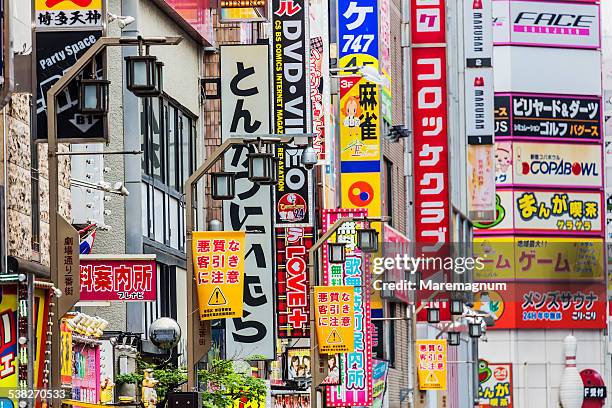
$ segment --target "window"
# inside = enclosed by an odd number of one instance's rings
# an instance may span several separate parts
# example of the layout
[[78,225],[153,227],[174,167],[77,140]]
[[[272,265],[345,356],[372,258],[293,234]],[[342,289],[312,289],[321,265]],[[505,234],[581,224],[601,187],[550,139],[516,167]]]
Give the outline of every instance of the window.
[[142,101],[142,123],[141,142],[144,153],[142,162],[143,178],[143,234],[150,239],[179,251],[184,251],[185,244],[184,223],[184,210],[182,200],[183,185],[195,167],[195,117],[180,105],[166,97],[160,98],[147,98]]

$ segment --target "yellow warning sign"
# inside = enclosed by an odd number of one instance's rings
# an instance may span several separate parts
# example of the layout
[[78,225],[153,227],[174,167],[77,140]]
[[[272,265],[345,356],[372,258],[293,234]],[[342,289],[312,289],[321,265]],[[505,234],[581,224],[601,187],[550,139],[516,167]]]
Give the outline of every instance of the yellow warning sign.
[[243,309],[245,232],[208,231],[206,232],[193,232],[193,240],[192,244],[194,273],[197,286],[198,300],[201,320],[207,320],[242,317]]
[[227,301],[220,288],[216,287],[210,297],[208,301],[208,305],[211,306],[222,306],[227,304]]
[[349,353],[354,351],[354,286],[316,286],[314,289],[316,326],[319,348],[321,354]]
[[417,340],[416,344],[417,364],[418,377],[420,390],[446,390],[447,386],[447,345],[446,340]]

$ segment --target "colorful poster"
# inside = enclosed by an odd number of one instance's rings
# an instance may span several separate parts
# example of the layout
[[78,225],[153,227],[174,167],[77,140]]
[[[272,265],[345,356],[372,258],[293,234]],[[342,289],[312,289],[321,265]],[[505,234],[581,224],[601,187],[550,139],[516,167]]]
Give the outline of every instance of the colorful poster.
[[384,400],[386,388],[387,377],[389,369],[389,363],[386,361],[377,360],[373,360],[373,401],[372,408],[382,408]]
[[570,191],[562,192],[527,190],[514,190],[514,197],[515,227],[516,232],[540,233],[560,232],[577,233],[592,235],[603,235],[604,231],[603,217],[604,213],[603,202],[603,194],[599,192],[588,192]]
[[444,391],[447,387],[447,344],[446,340],[416,340],[417,371],[420,390],[437,390]]
[[192,235],[194,273],[197,287],[200,316],[200,320],[212,320],[228,318],[239,318],[243,316],[243,293],[246,286],[244,274],[245,232],[239,231],[234,232],[226,231],[208,231],[204,232],[194,231]]
[[527,283],[509,282],[505,291],[482,291],[475,294],[474,305],[474,310],[491,315],[496,318],[495,325],[490,329],[603,329],[607,327],[606,316],[607,303],[606,298],[606,287],[603,281],[595,283]]
[[[273,270],[275,270],[273,246],[274,232],[273,227],[272,186],[258,185],[256,189],[248,179],[247,158],[248,148],[240,146],[226,153],[224,170],[236,173],[236,198],[223,201],[223,221],[225,231],[236,231],[255,230],[263,233],[248,234],[245,241],[244,312],[241,317],[226,320],[226,338],[227,354],[244,358],[255,355],[271,361],[275,358],[275,339],[274,323],[275,319]],[[221,132],[223,141],[232,136],[250,134],[254,135],[270,133],[269,62],[268,57],[268,45],[222,45],[221,50],[221,70],[224,74],[221,79]]]
[[[342,354],[340,358],[344,363],[340,375],[341,386],[327,386],[327,405],[343,407],[350,406],[369,406],[372,402],[372,362],[371,315],[370,292],[362,289],[370,286],[370,275],[364,272],[364,259],[361,252],[357,247],[356,229],[361,222],[350,222],[343,225],[329,242],[346,242],[346,260],[344,264],[330,264],[327,259],[328,245],[324,243],[322,252],[324,273],[323,285],[332,286],[354,286],[355,297],[354,302],[354,352]],[[323,209],[322,232],[327,231],[340,217],[362,217],[368,214],[366,210],[352,209]]]
[[279,145],[276,148],[278,182],[275,186],[275,226],[307,226],[312,225],[314,213],[313,185],[313,175],[311,170],[307,170],[301,163],[302,148]]
[[494,16],[496,23],[494,34],[494,41],[496,45],[521,45],[545,47],[575,48],[596,49],[600,47],[600,17],[599,12],[600,8],[598,4],[573,4],[568,2],[495,1]]
[[314,288],[315,314],[317,334],[317,342],[321,354],[351,353],[355,350],[354,333],[355,329],[354,324],[355,317],[353,307],[355,303],[355,291],[353,286],[318,286]]
[[481,260],[483,268],[474,268],[474,279],[479,281],[498,280],[505,281],[509,280],[554,281],[600,281],[604,279],[604,243],[602,238],[564,238],[537,236],[521,237],[510,237],[506,236],[484,237],[474,237],[474,257]]
[[128,255],[80,255],[80,278],[81,282],[80,295],[80,301],[157,301],[157,269],[154,255],[140,255],[136,256]]
[[308,252],[312,245],[314,240],[312,227],[281,227],[276,229],[277,277],[276,281],[277,287],[277,322],[278,334],[279,338],[310,337],[310,326],[309,317],[310,313],[309,304],[309,297],[310,289],[308,271]]
[[[443,46],[412,49],[413,118],[414,180],[415,233],[417,245],[423,244],[422,253],[430,256],[439,253],[445,243],[450,242],[450,209],[449,200],[448,127],[446,73],[446,50]],[[440,13],[444,14],[442,6]]]
[[513,408],[513,388],[512,367],[512,363],[491,363],[481,358],[479,361],[479,408],[495,408],[502,407]]
[[34,0],[35,21],[36,29],[57,29],[62,30],[78,28],[102,28],[104,21],[102,0]]
[[496,164],[495,173],[496,186],[505,186],[513,184],[513,155],[512,148],[513,146],[512,142],[506,141],[497,141],[495,144],[495,158]]
[[14,390],[18,389],[18,375],[17,371],[18,367],[17,340],[17,310],[18,302],[16,285],[0,285],[0,385],[0,390]]
[[330,109],[329,68],[329,41],[328,2],[323,0],[311,0],[309,6],[310,58],[310,93],[312,116],[313,147],[317,152],[320,161],[328,163],[331,158],[328,152],[334,151],[328,149],[326,137],[329,133],[330,123],[329,113]]
[[495,145],[468,145],[468,167],[467,171],[468,183],[468,206],[469,216],[472,221],[494,221],[496,216],[495,175],[494,155]]
[[310,353],[310,349],[306,348],[288,348],[286,358],[287,375],[286,379],[292,381],[305,381],[308,379],[312,378],[312,369]]
[[277,394],[273,395],[273,406],[270,408],[311,408],[310,399],[310,394],[296,394]]
[[73,339],[72,336],[72,329],[67,324],[65,319],[62,319],[60,329],[60,339],[61,343],[60,347],[61,381],[62,386],[70,387],[72,384],[73,356],[72,343]]
[[597,189],[603,186],[602,171],[602,164],[601,145],[593,144],[543,143],[514,142],[512,147],[513,151],[513,159],[515,171],[513,181],[511,177],[510,183],[527,186],[542,185],[565,188],[569,187],[590,188]]

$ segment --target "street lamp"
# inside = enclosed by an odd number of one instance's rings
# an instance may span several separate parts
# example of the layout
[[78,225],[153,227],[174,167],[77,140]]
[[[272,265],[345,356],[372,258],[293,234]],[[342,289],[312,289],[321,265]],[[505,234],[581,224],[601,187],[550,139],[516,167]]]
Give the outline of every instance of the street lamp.
[[139,92],[139,96],[144,97],[156,97],[161,95],[163,91],[163,69],[164,63],[160,61],[156,61],[155,64],[153,81],[155,86],[151,91],[143,91],[145,90]]
[[109,95],[109,87],[110,81],[102,79],[81,79],[79,83],[79,103],[78,108],[81,113],[85,114],[104,115],[108,113]]
[[211,173],[212,189],[212,198],[216,200],[230,200],[234,198],[235,194],[235,173],[231,172],[217,172]]
[[346,259],[346,243],[328,243],[328,258],[329,263],[336,264],[343,264]]
[[469,336],[476,339],[481,337],[482,335],[482,327],[480,322],[478,322],[475,318],[474,322],[470,322],[468,325],[469,331]]
[[437,307],[429,307],[427,310],[427,322],[431,324],[439,323],[440,321],[440,309]]
[[449,331],[447,332],[448,344],[451,346],[459,346],[460,344],[460,332],[454,331]]
[[378,231],[372,228],[366,228],[362,229],[357,229],[357,245],[362,252],[369,253],[374,253],[378,251]]
[[252,182],[256,182],[264,184],[273,182],[274,155],[271,153],[265,152],[247,153],[248,163],[248,179]]
[[451,315],[462,315],[464,311],[463,308],[463,301],[460,299],[451,299],[450,304],[450,311]]
[[127,89],[129,90],[137,96],[152,96],[150,95],[155,89],[158,84],[157,80],[158,68],[156,63],[158,59],[154,56],[148,55],[138,55],[136,56],[129,56],[125,57],[127,78]]

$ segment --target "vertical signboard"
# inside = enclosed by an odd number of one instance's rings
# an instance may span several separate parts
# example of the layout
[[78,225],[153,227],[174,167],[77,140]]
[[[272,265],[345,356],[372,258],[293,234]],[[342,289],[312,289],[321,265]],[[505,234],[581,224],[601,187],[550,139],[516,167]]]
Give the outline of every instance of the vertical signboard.
[[310,66],[309,70],[310,78],[310,93],[312,116],[313,147],[317,152],[320,161],[329,161],[328,153],[333,152],[327,146],[326,135],[331,134],[328,131],[330,119],[329,116],[330,103],[329,86],[329,42],[328,5],[327,1],[321,0],[311,0],[309,6],[310,60]]
[[464,74],[465,84],[465,101],[466,123],[466,132],[468,144],[475,145],[489,145],[493,144],[494,136],[494,91],[493,68],[481,68],[477,69],[466,69]]
[[464,16],[464,41],[466,64],[466,68],[477,68],[492,67],[493,35],[492,0],[463,0]]
[[[250,147],[238,146],[226,153],[224,170],[236,173],[236,197],[223,203],[224,229],[230,231],[256,230],[260,233],[247,235],[245,243],[244,301],[242,318],[227,319],[226,339],[227,355],[245,358],[252,355],[271,360],[275,358],[274,307],[274,290],[273,277],[274,263],[272,245],[273,233],[272,190],[271,186],[255,184],[247,179],[247,154]],[[268,59],[261,56],[268,56],[268,45],[233,45],[221,47],[221,93],[222,98],[221,115],[221,132],[223,140],[238,134],[270,134],[270,121],[269,78]]]
[[419,390],[447,390],[447,344],[446,340],[417,340],[416,343],[417,367],[419,384]]
[[388,125],[392,125],[392,106],[391,73],[391,61],[390,52],[391,48],[390,9],[390,0],[379,0],[380,18],[380,72],[388,79],[388,83],[382,86],[381,97],[381,112],[382,118]]
[[312,227],[276,227],[277,285],[277,318],[278,334],[280,338],[309,337],[310,333],[309,320],[310,311],[309,302],[310,287],[308,278],[308,251],[312,247],[314,239]]
[[468,206],[469,216],[472,221],[494,221],[496,212],[495,182],[494,145],[468,145],[468,170],[467,174],[468,180]]
[[80,287],[81,283],[80,274],[80,259],[79,242],[80,238],[76,229],[62,216],[58,215],[57,232],[58,242],[55,247],[59,265],[58,276],[59,281],[58,286],[63,295],[57,300],[60,318],[66,314],[79,300],[80,296]]
[[478,367],[479,375],[479,408],[485,408],[506,407],[510,408],[514,407],[512,398],[513,390],[512,367],[512,363],[492,363],[480,358]]
[[194,273],[197,287],[200,316],[200,320],[212,320],[226,318],[241,318],[243,313],[244,273],[245,233],[241,231],[234,232],[222,231],[208,231],[204,232],[193,232],[192,236]]
[[[329,264],[327,257],[327,243],[323,247],[323,266],[324,270],[323,285],[328,286],[354,286],[355,299],[354,306],[355,327],[354,334],[354,352],[341,354],[342,364],[340,386],[327,386],[327,406],[336,407],[359,406],[370,406],[372,402],[372,347],[370,311],[370,291],[363,288],[370,288],[370,276],[365,271],[365,263],[363,255],[357,247],[356,229],[359,221],[346,223],[336,231],[335,242],[346,242],[346,260],[344,264]],[[340,217],[362,217],[367,215],[367,210],[351,209],[337,209],[329,210],[323,209],[322,232],[327,231]]]
[[318,286],[314,287],[314,296],[315,318],[317,338],[317,344],[321,354],[351,353],[355,350],[354,331],[354,324],[355,286],[335,286]]
[[313,183],[312,172],[304,167],[301,163],[302,148],[283,145],[278,145],[276,148],[278,175],[278,182],[275,186],[275,226],[307,226],[312,225],[314,214]]

